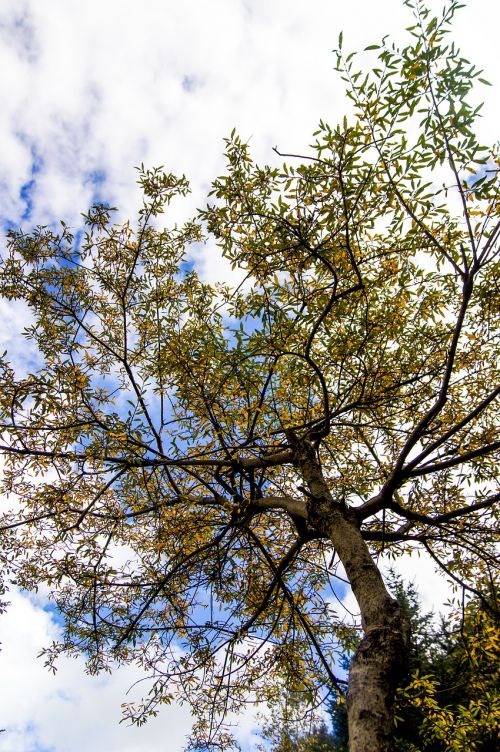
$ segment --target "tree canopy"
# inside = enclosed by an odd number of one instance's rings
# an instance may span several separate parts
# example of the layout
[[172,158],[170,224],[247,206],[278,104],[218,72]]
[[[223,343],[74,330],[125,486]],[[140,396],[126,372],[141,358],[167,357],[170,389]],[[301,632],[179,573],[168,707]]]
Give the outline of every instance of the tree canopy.
[[[142,703],[125,705],[125,716],[138,724],[174,698],[191,703],[198,719],[193,735],[199,745],[230,745],[221,718],[250,702],[278,702],[285,690],[314,704],[347,690],[335,667],[339,654],[353,646],[357,634],[335,599],[346,579],[359,605],[363,634],[351,665],[347,695],[351,751],[391,749],[394,693],[409,650],[408,618],[384,585],[377,562],[382,550],[396,557],[423,548],[456,584],[481,598],[491,582],[495,558],[498,448],[494,403],[500,391],[494,344],[498,311],[499,151],[479,144],[473,128],[480,110],[469,103],[470,90],[481,75],[446,37],[458,3],[450,1],[437,19],[417,0],[408,3],[415,15],[404,50],[386,42],[372,49],[377,63],[365,74],[340,44],[336,59],[354,112],[335,128],[321,122],[306,155],[286,154],[282,167],[255,165],[248,146],[234,131],[226,141],[227,173],[214,181],[209,205],[183,227],[167,223],[170,203],[188,192],[187,180],[159,169],[140,169],[144,201],[135,222],[115,223],[112,207],[96,204],[85,217],[86,234],[75,236],[67,225],[12,231],[0,274],[0,294],[27,302],[34,318],[26,334],[36,345],[40,360],[30,374],[18,376],[3,355],[0,406],[5,493],[15,495],[15,505],[2,516],[2,557],[11,579],[26,589],[47,584],[66,623],[62,640],[45,651],[50,666],[61,652],[86,654],[91,673],[136,661],[151,674],[151,689]],[[206,284],[189,262],[192,244],[213,243],[241,274],[239,286]]]

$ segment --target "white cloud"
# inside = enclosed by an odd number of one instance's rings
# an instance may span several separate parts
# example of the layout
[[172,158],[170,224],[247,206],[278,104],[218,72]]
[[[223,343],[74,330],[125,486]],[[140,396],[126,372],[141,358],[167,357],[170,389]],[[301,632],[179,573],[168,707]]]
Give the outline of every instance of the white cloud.
[[[436,619],[441,614],[445,615],[449,609],[448,603],[454,594],[451,582],[437,566],[430,556],[424,551],[415,547],[415,551],[411,555],[406,554],[395,559],[383,554],[378,558],[378,565],[386,582],[388,581],[389,570],[393,569],[396,574],[402,577],[406,583],[411,583],[415,586],[422,609],[424,613],[433,612]],[[343,595],[342,602],[347,611],[345,618],[349,622],[351,614],[357,616],[359,612],[352,590],[348,588]],[[345,578],[345,570],[339,565],[339,575]],[[339,615],[343,611],[339,609]]]
[[165,707],[158,717],[140,728],[120,724],[120,707],[130,686],[142,676],[139,670],[130,667],[96,677],[84,675],[83,659],[62,659],[55,677],[43,665],[43,660],[36,657],[42,646],[46,646],[58,636],[58,628],[50,613],[26,596],[15,590],[8,595],[12,605],[0,620],[0,640],[2,644],[0,655],[0,726],[6,729],[0,736],[0,752],[37,752],[48,749],[54,752],[86,752],[89,748],[108,752],[176,752],[182,748],[191,724],[191,718],[187,708],[174,705]]
[[[4,147],[0,161],[7,200],[4,211],[16,223],[24,210],[18,197],[22,186],[31,179],[30,168],[34,154],[42,162],[33,191],[32,222],[61,217],[74,224],[92,198],[91,174],[98,169],[105,174],[103,193],[127,215],[136,203],[133,164],[160,164],[188,174],[195,187],[193,206],[202,202],[209,182],[221,167],[222,138],[236,125],[244,137],[252,137],[252,145],[259,158],[272,159],[271,147],[277,143],[284,149],[303,151],[320,116],[334,122],[346,109],[340,82],[332,70],[334,58],[331,52],[343,27],[347,46],[357,49],[389,32],[399,33],[409,19],[399,0],[385,0],[383,6],[361,0],[342,5],[325,0],[310,3],[255,0],[249,3],[223,0],[208,3],[146,2],[139,5],[129,0],[109,0],[105,3],[49,0],[42,3],[5,0],[1,10],[3,44],[0,53],[1,70],[9,71],[0,84],[2,107],[0,130]],[[458,19],[459,37],[487,64],[485,37],[492,25],[482,23],[480,10],[492,5],[485,0],[479,0]]]
[[20,335],[23,330],[32,324],[32,317],[28,305],[22,301],[8,301],[0,298],[0,353],[7,349],[9,361],[20,377],[27,375],[28,371],[34,367],[34,353],[30,342]]

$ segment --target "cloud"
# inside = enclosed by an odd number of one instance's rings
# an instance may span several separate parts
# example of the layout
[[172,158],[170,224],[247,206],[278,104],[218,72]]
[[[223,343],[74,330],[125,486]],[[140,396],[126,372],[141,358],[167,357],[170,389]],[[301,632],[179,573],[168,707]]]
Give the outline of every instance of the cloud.
[[23,301],[6,301],[3,297],[0,301],[0,352],[8,351],[8,359],[19,377],[25,376],[36,367],[36,355],[31,342],[27,341],[21,334],[23,330],[32,324],[32,317],[28,305]]
[[[346,105],[341,83],[332,70],[335,59],[331,52],[342,28],[348,48],[358,49],[390,32],[400,36],[409,16],[398,0],[385,0],[385,12],[376,4],[355,0],[347,5],[317,0],[306,7],[298,0],[254,1],[215,0],[211,3],[147,1],[139,6],[130,0],[107,1],[47,0],[42,4],[31,0],[5,0],[0,11],[0,66],[10,74],[2,76],[0,128],[2,143],[0,196],[4,222],[45,223],[61,217],[74,226],[95,196],[92,175],[101,174],[100,194],[122,210],[122,216],[133,215],[139,199],[133,166],[164,164],[167,169],[186,173],[193,183],[194,195],[183,211],[188,214],[204,201],[211,179],[223,169],[222,140],[234,126],[248,139],[259,159],[273,160],[272,145],[293,151],[305,151],[319,118],[334,122],[343,115]],[[482,14],[465,9],[458,17],[458,22],[467,21],[469,34],[461,36],[486,63],[484,37],[487,30],[478,22]],[[33,167],[38,159],[41,166],[33,183]],[[26,215],[28,186],[30,207]]]
[[[441,614],[445,614],[449,609],[448,603],[454,594],[452,584],[437,567],[435,563],[427,553],[415,547],[411,555],[407,554],[394,558],[385,554],[381,555],[378,560],[378,565],[386,583],[391,569],[401,576],[405,582],[411,583],[415,586],[423,612],[432,612],[436,618]],[[350,622],[353,618],[359,623],[359,609],[351,589],[347,587],[340,596],[342,603],[346,610],[345,619]],[[344,569],[340,564],[338,572],[341,577],[346,577]],[[338,614],[342,614],[341,608]]]
[[[181,752],[194,720],[187,707],[174,704],[161,708],[159,715],[140,728],[120,723],[122,702],[137,698],[147,691],[147,682],[132,686],[146,676],[139,668],[129,667],[95,677],[85,674],[83,659],[60,659],[55,676],[43,666],[43,659],[37,658],[42,647],[47,646],[61,634],[58,619],[43,594],[30,595],[14,589],[9,593],[10,607],[0,618],[0,676],[0,726],[6,730],[0,736],[0,752],[87,752],[88,748],[107,752]],[[233,719],[234,731],[245,749],[253,748],[256,742],[254,714],[250,712]]]
[[38,752],[49,749],[53,752],[86,752],[89,748],[112,752],[175,752],[181,749],[191,725],[191,716],[186,708],[173,705],[164,708],[158,717],[139,729],[120,724],[120,707],[130,686],[144,675],[137,669],[130,667],[96,677],[85,676],[83,659],[62,659],[55,677],[44,668],[42,659],[36,657],[42,646],[46,646],[59,635],[59,628],[52,612],[40,606],[40,599],[34,602],[26,595],[15,590],[8,595],[12,605],[0,619],[0,638],[2,645],[0,656],[0,671],[2,678],[0,685],[0,725],[7,730],[0,735],[0,752]]
[[[24,219],[34,223],[62,218],[75,225],[93,198],[92,173],[103,171],[102,193],[127,216],[134,212],[138,199],[133,165],[163,164],[169,169],[188,173],[195,191],[189,210],[202,203],[211,179],[223,168],[222,139],[235,126],[251,143],[259,159],[273,159],[272,146],[304,152],[320,117],[335,123],[347,107],[339,79],[333,72],[334,57],[331,52],[342,28],[347,47],[358,49],[390,32],[400,36],[409,16],[398,0],[385,0],[383,14],[379,5],[359,0],[344,5],[318,0],[306,6],[298,0],[254,1],[215,0],[211,3],[147,1],[139,6],[130,0],[87,1],[45,0],[43,4],[32,1],[5,0],[0,11],[0,64],[7,73],[0,81],[2,154],[0,158],[1,192],[3,219],[21,223],[26,206],[21,193],[32,177],[34,153],[43,164],[30,191],[32,210]],[[478,10],[464,9],[456,23],[464,41],[487,66],[487,33]],[[485,0],[475,3],[487,8]]]
[[[140,163],[161,164],[189,175],[196,189],[196,205],[205,194],[210,181],[222,166],[222,138],[235,126],[252,140],[259,157],[272,157],[271,146],[278,142],[289,147],[305,147],[320,116],[334,118],[341,90],[332,72],[333,58],[331,52],[342,18],[331,2],[315,2],[307,13],[300,2],[244,3],[222,0],[209,3],[148,2],[141,4],[111,0],[105,3],[47,0],[42,5],[33,1],[22,3],[6,1],[2,9],[3,44],[0,60],[3,69],[11,72],[1,83],[3,110],[1,131],[10,141],[2,159],[6,195],[18,196],[29,179],[33,149],[42,156],[44,165],[33,192],[34,209],[32,220],[44,222],[58,216],[74,223],[92,198],[85,176],[97,169],[106,171],[105,188],[112,203],[118,204],[126,215],[137,204],[133,166]],[[12,221],[22,219],[22,201],[7,208]]]

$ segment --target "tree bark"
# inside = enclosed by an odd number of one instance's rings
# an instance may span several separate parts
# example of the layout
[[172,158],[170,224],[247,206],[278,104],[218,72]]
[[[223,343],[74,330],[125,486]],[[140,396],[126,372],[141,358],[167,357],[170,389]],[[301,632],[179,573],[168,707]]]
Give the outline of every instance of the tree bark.
[[393,747],[394,720],[393,706],[396,687],[407,663],[409,648],[409,621],[396,601],[389,594],[377,567],[362,536],[355,516],[333,498],[323,475],[313,446],[308,442],[302,442],[296,446],[295,463],[309,491],[308,512],[309,523],[317,530],[329,537],[345,570],[360,610],[364,635],[355,653],[350,669],[347,700],[349,739],[349,752],[390,752]]

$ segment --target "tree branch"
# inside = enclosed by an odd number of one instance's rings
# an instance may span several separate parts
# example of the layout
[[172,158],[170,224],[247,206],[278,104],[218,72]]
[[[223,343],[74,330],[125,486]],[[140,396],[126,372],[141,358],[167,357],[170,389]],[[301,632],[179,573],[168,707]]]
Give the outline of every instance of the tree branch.
[[305,502],[288,496],[279,497],[277,496],[270,496],[256,499],[252,502],[252,506],[264,511],[271,509],[283,509],[292,517],[300,517],[307,520],[307,507]]

